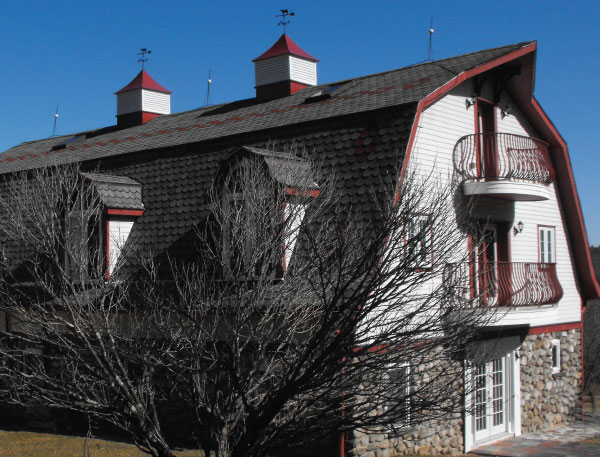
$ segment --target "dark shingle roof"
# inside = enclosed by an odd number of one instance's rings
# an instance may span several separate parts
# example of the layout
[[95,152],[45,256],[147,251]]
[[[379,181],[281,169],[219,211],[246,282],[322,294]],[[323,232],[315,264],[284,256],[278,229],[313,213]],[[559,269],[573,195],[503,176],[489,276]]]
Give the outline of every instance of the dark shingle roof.
[[[304,89],[290,96],[262,103],[253,99],[171,115],[160,116],[143,125],[119,130],[110,128],[82,133],[86,136],[56,151],[51,148],[68,140],[72,135],[24,143],[8,150],[0,155],[0,173],[44,166],[90,160],[140,151],[191,143],[245,133],[352,114],[410,103],[418,101],[462,72],[532,43],[524,42],[433,62],[425,63],[391,71]],[[314,103],[305,103],[306,98],[319,92],[326,93],[331,86],[338,86],[331,97]]]
[[[0,155],[0,174],[25,169],[72,162],[90,162],[82,168],[95,171],[89,175],[100,187],[107,186],[105,196],[113,204],[128,208],[135,201],[141,206],[139,184],[143,190],[144,215],[136,220],[130,236],[142,254],[159,255],[167,250],[192,256],[195,228],[204,222],[211,210],[210,189],[222,164],[243,148],[263,156],[276,180],[282,159],[289,165],[294,151],[317,157],[324,167],[335,170],[337,194],[341,203],[368,218],[394,187],[382,185],[397,178],[416,112],[417,102],[462,72],[530,44],[521,43],[435,62],[421,64],[401,69],[304,89],[291,96],[267,102],[252,99],[155,118],[143,125],[120,130],[114,127],[21,144]],[[321,96],[307,103],[307,98],[320,92]],[[5,248],[19,250],[19,245]],[[79,134],[84,136],[68,142]]]
[[309,161],[303,159],[288,153],[281,153],[264,149],[248,147],[244,147],[243,149],[263,158],[268,168],[272,179],[277,182],[285,186],[297,187],[304,189],[317,189],[318,185],[315,180],[315,177]]
[[92,183],[105,207],[112,209],[120,209],[143,210],[144,206],[142,200],[142,187],[140,183],[128,177],[91,173],[82,173],[81,175]]

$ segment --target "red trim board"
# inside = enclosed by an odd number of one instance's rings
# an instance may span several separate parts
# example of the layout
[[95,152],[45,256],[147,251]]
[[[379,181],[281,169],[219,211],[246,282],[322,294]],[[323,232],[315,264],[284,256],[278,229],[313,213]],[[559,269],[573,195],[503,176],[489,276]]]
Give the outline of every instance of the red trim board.
[[534,335],[544,333],[550,333],[555,332],[566,331],[574,329],[582,329],[582,322],[572,322],[574,323],[559,324],[544,326],[530,328],[528,335]]
[[130,216],[136,216],[134,217],[142,216],[144,212],[144,210],[137,210],[115,209],[110,209],[110,207],[107,211],[108,216],[109,215]]

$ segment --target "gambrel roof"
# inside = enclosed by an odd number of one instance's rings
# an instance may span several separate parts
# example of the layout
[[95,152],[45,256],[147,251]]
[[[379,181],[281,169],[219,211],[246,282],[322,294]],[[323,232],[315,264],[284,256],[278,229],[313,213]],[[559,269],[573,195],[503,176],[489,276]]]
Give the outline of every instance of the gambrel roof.
[[341,178],[339,185],[342,199],[368,214],[373,203],[373,189],[381,185],[381,175],[398,176],[406,167],[421,111],[464,81],[514,60],[527,58],[529,64],[524,76],[519,76],[521,91],[516,95],[523,111],[542,138],[549,142],[553,161],[559,173],[557,184],[564,211],[583,295],[589,297],[600,296],[600,288],[595,279],[587,244],[587,238],[566,146],[533,97],[533,77],[536,42],[523,42],[376,74],[305,88],[292,95],[269,101],[248,99],[155,118],[142,125],[120,129],[116,126],[20,144],[0,155],[0,174],[39,167],[80,162],[83,168],[99,173],[129,177],[142,185],[144,214],[136,223],[132,233],[141,249],[157,253],[170,249],[185,249],[186,235],[207,216],[209,209],[208,193],[220,165],[242,147],[290,153],[305,151],[318,156],[335,168]]
[[[109,128],[24,143],[8,150],[0,156],[0,173],[57,164],[90,160],[134,152],[180,145],[325,119],[413,103],[417,102],[461,73],[531,44],[526,42],[478,52],[443,60],[415,65],[397,70],[306,88],[290,96],[266,102],[250,99],[156,118],[142,125],[124,129]],[[77,135],[82,137],[59,149],[54,148]],[[311,103],[310,97],[316,96],[326,96]]]

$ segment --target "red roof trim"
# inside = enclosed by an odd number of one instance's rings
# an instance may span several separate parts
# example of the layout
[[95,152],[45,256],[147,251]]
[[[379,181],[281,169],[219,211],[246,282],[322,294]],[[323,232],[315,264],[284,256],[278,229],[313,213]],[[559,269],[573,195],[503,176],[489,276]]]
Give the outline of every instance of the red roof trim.
[[252,61],[255,62],[282,55],[292,55],[316,62],[319,61],[303,50],[297,45],[284,33],[275,43],[274,45],[261,55]]
[[[561,162],[555,165],[559,184],[558,188],[567,225],[570,242],[576,252],[572,255],[582,287],[582,294],[588,299],[600,297],[600,287],[596,279],[589,250],[587,235],[566,144],[552,123],[541,108],[537,101],[532,96],[531,103],[540,119],[552,133],[561,147],[555,157]],[[402,166],[401,179],[405,176],[414,143],[422,112],[426,108],[466,80],[507,62],[536,51],[538,43],[534,42],[517,50],[466,71],[460,74],[422,99],[418,104],[410,135],[406,154]],[[396,195],[396,202],[400,196]]]
[[551,147],[557,177],[558,189],[569,237],[574,251],[573,258],[581,284],[583,294],[587,299],[600,298],[600,286],[595,275],[582,211],[573,173],[567,145],[536,99],[532,97],[531,103],[539,118],[549,130],[560,147],[556,148]]
[[137,89],[144,89],[151,90],[168,94],[172,93],[159,84],[143,69],[130,83],[115,93],[115,94],[119,94],[125,92]]

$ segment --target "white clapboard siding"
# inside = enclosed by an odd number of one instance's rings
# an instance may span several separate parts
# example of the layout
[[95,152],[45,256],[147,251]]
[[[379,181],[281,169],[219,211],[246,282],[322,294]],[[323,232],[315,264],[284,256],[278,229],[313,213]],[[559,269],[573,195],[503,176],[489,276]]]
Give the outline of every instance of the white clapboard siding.
[[108,225],[109,234],[108,238],[109,246],[109,274],[112,274],[117,264],[123,248],[128,238],[134,223],[133,221],[109,220]]
[[146,112],[161,114],[170,114],[171,109],[170,104],[170,94],[149,90],[142,89],[142,107],[141,111]]
[[261,86],[278,82],[290,80],[290,60],[288,55],[282,55],[262,60],[255,62],[255,82],[256,86]]
[[293,56],[290,56],[290,79],[293,81],[309,85],[317,85],[317,66],[316,62],[311,61]]
[[[558,277],[564,292],[563,297],[557,305],[548,305],[514,309],[502,312],[496,325],[515,324],[529,324],[533,326],[540,326],[579,321],[581,317],[580,298],[576,285],[572,260],[568,245],[561,213],[554,186],[552,186],[552,197],[546,201],[514,203],[514,224],[521,220],[525,226],[524,231],[518,235],[510,234],[511,260],[515,262],[538,262],[538,225],[547,225],[556,227],[556,257]],[[473,93],[472,84],[468,81],[423,111],[420,119],[411,153],[410,164],[412,170],[427,176],[432,169],[436,171],[433,175],[443,184],[453,173],[453,162],[452,157],[454,145],[462,136],[475,133],[474,107],[466,108],[465,100]],[[523,135],[536,136],[529,123],[505,95],[500,105],[511,104],[511,115],[502,119],[498,110],[498,131]],[[465,253],[467,248],[467,241],[465,237]],[[443,241],[435,239],[434,244]],[[483,92],[490,90],[486,87]]]

